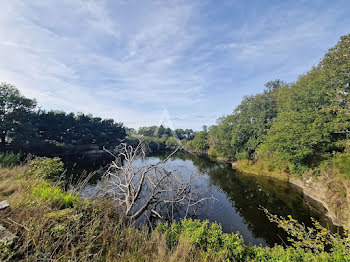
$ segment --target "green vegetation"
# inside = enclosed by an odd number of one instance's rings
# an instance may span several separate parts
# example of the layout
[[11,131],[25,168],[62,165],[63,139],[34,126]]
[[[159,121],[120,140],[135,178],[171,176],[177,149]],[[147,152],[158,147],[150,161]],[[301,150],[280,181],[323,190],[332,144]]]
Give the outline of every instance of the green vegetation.
[[30,163],[30,170],[26,173],[29,175],[33,175],[44,178],[51,179],[56,179],[61,175],[64,170],[64,165],[60,158],[57,157],[53,158],[39,157]]
[[201,153],[205,152],[209,149],[208,138],[208,131],[206,130],[204,130],[197,133],[196,134],[193,140],[189,141],[185,144],[186,149],[187,149],[191,151]]
[[350,158],[349,153],[340,154],[342,153],[338,154],[336,154],[334,158],[332,160],[332,165],[337,172],[338,173],[347,178],[350,178]]
[[326,250],[330,250],[337,259],[343,259],[343,261],[350,259],[349,254],[347,254],[347,249],[349,249],[349,238],[350,236],[348,231],[345,227],[344,231],[343,236],[331,232],[327,229],[321,226],[317,221],[313,220],[314,227],[306,227],[305,225],[301,224],[290,216],[287,219],[285,218],[270,214],[266,208],[264,211],[268,217],[270,221],[278,224],[278,226],[286,231],[290,237],[289,240],[295,248],[302,248],[307,251],[311,251],[316,254],[324,253]]
[[4,83],[0,83],[0,133],[1,147],[5,147],[7,143],[11,142],[13,143],[17,142],[18,143],[22,142],[25,137],[26,131],[30,130],[30,125],[28,117],[33,111],[36,105],[36,101],[26,98],[20,94],[19,90],[12,85]]
[[35,128],[34,138],[39,141],[44,141],[47,143],[54,144],[73,145],[73,146],[94,144],[97,145],[102,145],[108,147],[119,143],[119,139],[123,139],[126,135],[126,131],[121,123],[116,123],[111,119],[102,119],[98,117],[94,117],[89,114],[84,114],[80,113],[76,115],[72,113],[67,114],[61,111],[51,111],[47,112],[38,110],[39,111],[32,115],[32,124]]
[[0,84],[0,150],[5,153],[0,153],[0,200],[9,199],[12,208],[0,211],[0,221],[19,237],[12,242],[0,242],[0,260],[5,261],[27,260],[84,261],[259,261],[350,261],[349,233],[346,229],[343,235],[334,234],[314,221],[314,227],[306,227],[291,217],[287,219],[273,215],[264,210],[271,222],[276,223],[290,235],[291,246],[260,247],[245,245],[240,235],[223,233],[220,225],[206,221],[186,219],[169,224],[160,222],[153,232],[131,226],[110,200],[84,200],[72,192],[65,192],[60,183],[54,181],[65,171],[59,158],[37,158],[28,165],[18,166],[22,154],[11,152],[38,152],[43,154],[47,151],[94,145],[98,147],[113,147],[128,135],[128,144],[138,143],[138,138],[142,137],[151,151],[173,150],[180,145],[191,152],[204,153],[231,161],[240,160],[240,165],[256,172],[284,173],[301,176],[307,174],[323,177],[324,187],[331,200],[331,210],[340,213],[345,210],[348,187],[336,180],[345,181],[350,178],[350,145],[349,141],[350,125],[350,34],[342,37],[337,45],[328,51],[320,63],[293,83],[287,84],[280,80],[268,82],[264,93],[246,97],[233,113],[219,119],[216,125],[198,132],[188,129],[172,129],[161,126],[142,127],[137,132],[109,119],[103,119],[89,115],[36,110],[36,101],[22,96],[14,86],[4,83]]
[[36,110],[36,101],[27,98],[21,95],[19,91],[12,85],[5,83],[0,83],[0,150],[5,151],[12,150],[43,154],[48,151],[56,151],[63,148],[86,145],[93,145],[109,147],[120,143],[120,139],[124,139],[126,135],[125,129],[121,123],[116,123],[111,119],[103,119],[80,113],[76,115],[72,113],[67,114],[60,111],[48,111]]
[[160,152],[170,150],[174,150],[180,147],[183,147],[187,142],[192,140],[195,136],[195,132],[191,129],[179,129],[171,130],[170,128],[166,128],[161,125],[160,126],[140,127],[138,131],[134,131],[128,138],[128,143],[134,146],[138,145],[140,139],[146,144],[150,152]]
[[222,259],[236,258],[243,259],[244,247],[243,238],[238,234],[224,234],[220,225],[215,223],[211,223],[208,221],[203,221],[188,219],[184,219],[179,222],[173,222],[169,228],[168,223],[159,223],[155,231],[165,234],[167,245],[170,249],[176,247],[180,241],[186,240],[190,245],[201,248],[207,254],[202,254],[206,258],[211,258],[215,257],[219,260]]
[[47,200],[55,204],[59,207],[63,207],[68,208],[73,206],[73,205],[77,200],[78,196],[70,193],[69,194],[65,193],[62,189],[57,186],[51,185],[47,183],[44,182],[32,188],[32,195],[36,197],[38,197],[44,200]]
[[[242,237],[238,234],[231,234],[223,233],[220,225],[206,221],[187,219],[169,224],[160,222],[152,233],[145,229],[138,229],[128,224],[109,200],[98,200],[82,199],[77,196],[66,192],[56,183],[50,182],[35,174],[35,170],[46,170],[48,161],[40,160],[35,165],[18,166],[11,169],[5,168],[0,169],[0,201],[5,197],[9,200],[12,209],[0,210],[0,221],[6,223],[6,227],[18,236],[13,242],[0,242],[0,261],[16,261],[21,260],[30,261],[45,260],[49,259],[53,261],[346,261],[350,259],[349,234],[346,230],[342,236],[331,233],[316,222],[314,228],[306,228],[291,217],[286,219],[272,215],[265,211],[271,221],[275,222],[291,236],[291,246],[258,247],[244,244]],[[11,192],[7,191],[9,184],[13,185]],[[34,172],[28,172],[34,167]]]
[[11,167],[17,165],[20,161],[21,155],[20,153],[6,152],[4,153],[0,153],[0,166],[3,167]]
[[294,83],[287,84],[280,80],[267,82],[265,91],[261,94],[245,97],[240,105],[234,110],[233,114],[220,118],[217,125],[211,127],[207,136],[208,148],[203,140],[204,134],[199,132],[189,146],[193,146],[198,138],[197,148],[206,148],[211,155],[232,161],[241,160],[248,160],[254,163],[265,162],[266,170],[283,172],[300,175],[312,169],[326,166],[326,163],[333,163],[329,168],[348,177],[349,163],[349,153],[350,113],[350,91],[350,34],[342,37],[337,45],[328,52],[318,65],[302,76]]

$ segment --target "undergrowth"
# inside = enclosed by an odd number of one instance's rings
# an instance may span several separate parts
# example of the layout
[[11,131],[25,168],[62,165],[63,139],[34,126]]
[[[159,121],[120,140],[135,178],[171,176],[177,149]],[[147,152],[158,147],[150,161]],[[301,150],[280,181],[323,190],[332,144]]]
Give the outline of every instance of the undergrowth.
[[20,160],[21,156],[21,154],[20,153],[6,152],[0,152],[0,167],[6,168],[7,167],[12,167],[18,164]]
[[[227,234],[223,232],[220,225],[206,221],[186,219],[169,224],[161,223],[151,232],[146,228],[136,229],[122,216],[110,200],[98,200],[84,199],[64,191],[58,183],[48,182],[45,178],[31,174],[29,166],[23,166],[10,169],[6,168],[0,169],[0,200],[5,199],[9,200],[11,207],[0,211],[0,223],[5,226],[18,237],[12,243],[0,242],[0,261],[7,261],[346,261],[350,260],[350,255],[348,243],[349,235],[341,237],[329,233],[316,224],[317,233],[338,239],[338,243],[327,249],[315,248],[301,244],[294,244],[311,240],[304,237],[298,240],[299,233],[303,236],[303,232],[297,233],[291,246],[262,247],[244,244],[242,236],[238,233]],[[271,220],[279,225],[287,225],[295,233],[300,229],[296,220],[285,220],[271,216]],[[6,190],[6,185],[14,185],[10,192]],[[317,245],[330,245],[318,240]]]

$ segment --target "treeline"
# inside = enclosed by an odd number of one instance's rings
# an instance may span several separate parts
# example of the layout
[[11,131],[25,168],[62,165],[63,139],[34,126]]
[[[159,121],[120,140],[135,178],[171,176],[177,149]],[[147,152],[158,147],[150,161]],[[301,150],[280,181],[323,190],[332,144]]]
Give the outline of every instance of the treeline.
[[296,82],[287,84],[280,80],[267,82],[265,91],[261,94],[245,97],[241,103],[232,114],[220,118],[207,132],[203,131],[194,138],[193,142],[197,139],[201,141],[201,145],[213,156],[224,158],[231,161],[246,159],[252,162],[264,162],[269,170],[281,170],[291,173],[301,174],[310,168],[316,170],[331,166],[341,173],[350,176],[350,102],[349,98],[350,82],[350,34],[342,37],[336,46],[328,51],[322,60],[307,73],[299,77]]
[[128,143],[135,146],[136,146],[140,139],[146,144],[150,152],[160,152],[170,150],[174,150],[178,148],[183,148],[183,146],[194,138],[196,134],[192,129],[178,129],[172,130],[161,125],[159,126],[141,127],[137,130],[129,130]]
[[6,83],[0,83],[0,129],[1,151],[8,150],[35,152],[40,151],[43,153],[48,150],[54,150],[60,148],[68,148],[72,146],[76,146],[91,145],[108,147],[119,144],[121,140],[126,137],[126,131],[122,123],[117,123],[110,119],[104,119],[87,114],[80,113],[76,114],[72,113],[66,113],[62,111],[44,111],[37,108],[37,104],[35,100],[24,97],[16,87]]
[[191,129],[178,129],[172,130],[161,125],[159,126],[141,127],[137,130],[132,130],[129,137],[129,143],[136,145],[140,139],[146,143],[151,152],[163,151],[172,150],[179,148],[187,150],[192,152],[199,153],[206,153],[209,146],[208,141],[208,126],[203,126],[203,131],[194,131]]

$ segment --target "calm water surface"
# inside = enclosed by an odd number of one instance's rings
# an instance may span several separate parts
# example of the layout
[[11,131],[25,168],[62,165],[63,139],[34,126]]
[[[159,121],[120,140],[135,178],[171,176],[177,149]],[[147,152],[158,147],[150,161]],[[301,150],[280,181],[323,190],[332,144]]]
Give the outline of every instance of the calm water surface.
[[[200,219],[206,219],[220,223],[224,231],[228,233],[234,232],[238,232],[244,237],[245,243],[259,244],[272,246],[276,243],[281,244],[287,243],[286,237],[285,233],[274,224],[269,222],[264,213],[259,207],[262,206],[268,209],[271,213],[283,216],[291,215],[296,219],[310,226],[311,216],[322,222],[320,223],[334,230],[336,230],[324,215],[325,211],[320,205],[303,195],[299,189],[288,183],[272,178],[261,176],[255,176],[244,174],[234,170],[229,165],[213,162],[206,158],[180,153],[176,153],[167,163],[169,168],[176,169],[185,177],[189,177],[192,174],[199,174],[195,183],[199,185],[203,196],[214,196],[218,201],[207,201],[199,209],[196,217]],[[76,174],[80,173],[82,169],[87,170],[95,170],[102,165],[100,161],[89,161],[81,161],[73,166],[70,161],[66,161],[68,168],[68,174]],[[98,176],[95,176],[93,181],[84,191],[91,195],[99,186]],[[151,156],[146,158],[148,163],[157,163],[166,156]],[[134,165],[138,166],[143,163],[139,160],[135,160]]]

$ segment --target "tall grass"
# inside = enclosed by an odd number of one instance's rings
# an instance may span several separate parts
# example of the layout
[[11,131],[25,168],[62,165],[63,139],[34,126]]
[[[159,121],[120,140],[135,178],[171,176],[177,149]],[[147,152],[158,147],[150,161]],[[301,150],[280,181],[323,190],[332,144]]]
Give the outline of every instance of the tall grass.
[[75,202],[77,202],[78,198],[78,194],[67,193],[63,191],[60,187],[43,182],[43,183],[33,187],[32,192],[33,196],[36,196],[49,201],[55,204],[59,207],[63,207],[68,208],[73,206]]
[[[213,223],[187,219],[169,224],[159,224],[154,231],[150,232],[147,228],[137,229],[129,224],[110,200],[84,200],[74,195],[68,194],[60,188],[58,183],[48,182],[42,177],[28,173],[29,166],[22,166],[18,168],[6,169],[0,169],[0,182],[5,186],[0,188],[0,198],[5,197],[10,201],[11,209],[0,210],[0,222],[18,237],[11,243],[0,243],[0,261],[156,261],[258,261],[349,261],[350,256],[348,235],[328,252],[321,250],[317,252],[310,248],[306,249],[300,246],[282,247],[284,246],[267,247],[244,245],[242,237],[238,234],[227,234],[223,232],[220,225]],[[4,191],[9,184],[17,185],[10,194]],[[282,227],[288,224],[282,220]]]

